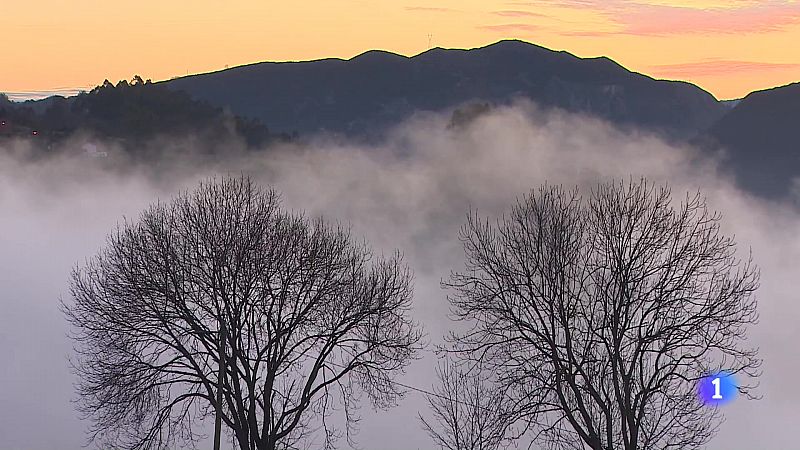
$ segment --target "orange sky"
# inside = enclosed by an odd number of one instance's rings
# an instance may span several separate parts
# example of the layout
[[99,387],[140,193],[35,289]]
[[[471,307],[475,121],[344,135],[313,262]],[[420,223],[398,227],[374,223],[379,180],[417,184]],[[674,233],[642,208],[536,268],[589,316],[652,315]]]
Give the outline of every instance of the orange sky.
[[140,0],[136,2],[110,2],[106,0],[3,0],[0,9],[0,56],[0,91],[11,92],[90,87],[107,78],[113,81],[139,75],[156,80],[265,60],[301,60],[328,57],[348,58],[373,47],[413,56],[429,47],[429,33],[434,47],[471,48],[511,37],[584,56],[609,56],[628,68],[660,78],[682,79],[694,82],[722,99],[741,97],[750,91],[800,81],[800,0],[554,0],[504,1],[450,0],[444,1],[312,0],[293,2],[258,0]]

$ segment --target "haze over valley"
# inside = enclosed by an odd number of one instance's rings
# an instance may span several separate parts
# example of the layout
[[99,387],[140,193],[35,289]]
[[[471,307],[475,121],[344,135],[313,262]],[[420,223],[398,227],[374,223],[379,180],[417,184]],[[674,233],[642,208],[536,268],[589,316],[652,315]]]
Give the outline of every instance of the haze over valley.
[[[600,183],[646,179],[658,186],[669,185],[675,205],[699,191],[707,198],[709,209],[720,212],[722,232],[735,238],[738,255],[746,259],[750,252],[762,275],[756,296],[760,320],[746,338],[764,360],[756,400],[742,398],[720,409],[726,419],[706,449],[795,448],[800,393],[795,387],[800,312],[795,285],[800,249],[800,83],[752,93],[737,102],[723,102],[692,83],[660,80],[630,71],[608,58],[581,58],[518,40],[504,40],[490,46],[468,50],[435,48],[413,57],[372,50],[349,60],[331,59],[303,62],[266,62],[154,83],[143,78],[104,84],[79,95],[15,103],[0,96],[0,285],[4,289],[0,319],[0,405],[0,449],[77,449],[85,443],[87,423],[78,419],[73,403],[75,378],[68,363],[74,344],[58,300],[69,300],[70,272],[109,244],[109,234],[126,221],[136,221],[149,204],[166,203],[204,180],[246,176],[261,186],[275,188],[287,210],[349,227],[354,238],[368,242],[379,256],[399,251],[414,274],[411,317],[423,327],[425,348],[397,380],[413,388],[431,390],[436,381],[436,347],[456,326],[442,281],[465,266],[464,246],[458,235],[472,210],[491,222],[509,216],[513,203],[543,184],[576,188],[586,197]],[[363,450],[433,449],[435,445],[421,427],[417,414],[429,414],[428,402],[419,391],[409,390],[394,408],[377,412],[364,400],[356,440]],[[203,423],[199,447],[211,448],[214,420]],[[312,433],[308,448],[321,448],[323,438]],[[529,435],[517,442],[523,448],[531,441]],[[337,448],[354,448],[343,438]]]

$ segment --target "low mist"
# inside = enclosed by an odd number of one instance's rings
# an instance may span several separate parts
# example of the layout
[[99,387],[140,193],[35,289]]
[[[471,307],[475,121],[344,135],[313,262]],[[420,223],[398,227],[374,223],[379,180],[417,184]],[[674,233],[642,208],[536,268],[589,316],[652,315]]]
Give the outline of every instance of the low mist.
[[[435,345],[450,328],[446,294],[439,282],[464,260],[457,234],[470,208],[492,218],[503,214],[519,196],[543,183],[580,186],[585,194],[598,181],[645,177],[658,184],[669,182],[676,202],[701,189],[711,208],[723,214],[723,231],[736,236],[740,257],[751,251],[761,270],[761,287],[757,293],[761,321],[749,335],[764,360],[759,401],[738,400],[723,408],[727,420],[708,449],[796,447],[794,428],[800,396],[793,379],[800,367],[796,346],[800,339],[800,306],[793,286],[797,276],[794,262],[800,260],[800,213],[794,206],[760,199],[739,190],[712,159],[691,148],[671,146],[650,133],[618,130],[597,119],[557,112],[544,112],[528,103],[497,109],[462,127],[449,127],[449,115],[421,113],[396,126],[379,145],[360,144],[327,137],[312,137],[301,143],[282,144],[255,152],[244,152],[241,143],[232,142],[229,153],[210,157],[199,140],[189,137],[157,141],[143,152],[171,155],[143,163],[120,157],[113,144],[96,141],[97,148],[108,149],[108,157],[89,157],[77,139],[53,157],[31,160],[27,141],[0,143],[0,285],[3,297],[0,318],[0,405],[0,448],[79,449],[85,442],[85,428],[73,408],[72,376],[67,359],[71,349],[66,322],[58,309],[59,297],[66,296],[69,271],[101,248],[109,231],[125,217],[134,218],[151,202],[169,200],[178,190],[193,189],[198,181],[209,176],[244,173],[281,191],[285,207],[349,224],[355,237],[364,237],[378,253],[400,249],[415,274],[415,315],[424,327],[429,342]],[[363,450],[433,449],[433,443],[419,426],[417,411],[425,412],[426,402],[420,394],[410,391],[397,408],[375,414],[365,402],[361,411],[363,418],[356,439]],[[434,381],[435,355],[431,344],[422,360],[415,362],[400,382],[428,390]]]

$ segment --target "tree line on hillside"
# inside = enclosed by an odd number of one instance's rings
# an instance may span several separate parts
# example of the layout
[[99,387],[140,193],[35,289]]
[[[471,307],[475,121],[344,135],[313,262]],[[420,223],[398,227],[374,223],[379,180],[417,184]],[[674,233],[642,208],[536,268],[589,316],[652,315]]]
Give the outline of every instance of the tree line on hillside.
[[[243,176],[208,180],[168,202],[158,202],[111,233],[104,248],[72,273],[69,296],[61,307],[72,326],[80,412],[89,420],[91,441],[103,448],[160,449],[198,440],[198,424],[214,418],[217,449],[223,432],[242,450],[269,450],[335,446],[338,438],[352,439],[362,396],[381,409],[392,407],[405,393],[397,377],[424,350],[421,327],[412,318],[412,272],[399,253],[380,258],[347,228],[283,209],[278,193]],[[669,188],[642,181],[601,183],[587,193],[545,185],[523,196],[507,215],[493,221],[470,211],[460,235],[466,264],[443,282],[455,319],[468,325],[449,335],[437,370],[438,381],[428,396],[430,411],[420,413],[421,424],[440,448],[450,450],[495,450],[528,435],[543,448],[608,450],[697,449],[709,441],[721,419],[718,409],[704,407],[695,396],[696,383],[706,374],[724,369],[752,381],[760,374],[757,353],[745,343],[746,329],[756,321],[757,269],[749,259],[738,259],[734,240],[720,232],[720,217],[709,210],[699,193],[674,204]],[[750,396],[752,385],[742,383],[739,391]]]
[[242,138],[249,147],[256,148],[277,140],[289,141],[293,137],[285,133],[272,133],[267,127],[256,120],[239,117],[226,110],[191,98],[187,93],[170,89],[163,85],[144,80],[137,75],[130,82],[122,80],[115,85],[107,80],[90,91],[68,98],[56,96],[42,100],[17,103],[9,101],[7,96],[0,94],[0,137],[32,137],[50,148],[78,132],[87,132],[95,137],[121,141],[127,150],[134,152],[152,139],[159,137],[178,137],[195,134],[211,147],[228,142],[233,138]]

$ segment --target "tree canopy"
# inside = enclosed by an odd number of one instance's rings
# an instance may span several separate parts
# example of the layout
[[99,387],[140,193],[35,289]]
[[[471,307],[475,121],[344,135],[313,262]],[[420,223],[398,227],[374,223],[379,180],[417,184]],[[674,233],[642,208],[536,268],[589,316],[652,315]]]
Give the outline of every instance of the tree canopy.
[[[72,273],[71,296],[62,307],[72,325],[77,354],[74,364],[77,374],[80,411],[92,421],[91,438],[104,448],[159,449],[197,440],[197,423],[217,414],[241,450],[287,448],[318,437],[327,447],[356,424],[359,394],[365,394],[376,407],[390,407],[402,392],[394,379],[418,352],[421,330],[409,317],[412,294],[411,273],[398,254],[387,258],[374,257],[366,244],[355,240],[347,229],[283,210],[275,190],[261,188],[245,177],[205,181],[194,192],[184,192],[169,203],[155,203],[136,221],[127,221],[111,234],[104,249]],[[328,416],[336,409],[341,410],[345,430],[333,428]]]

